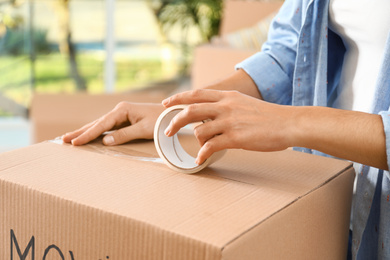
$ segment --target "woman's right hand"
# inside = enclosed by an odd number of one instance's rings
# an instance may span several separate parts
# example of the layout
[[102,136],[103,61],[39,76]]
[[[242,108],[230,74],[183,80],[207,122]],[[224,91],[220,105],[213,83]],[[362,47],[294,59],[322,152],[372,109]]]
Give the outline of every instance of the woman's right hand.
[[116,145],[125,143],[137,139],[152,139],[153,137],[154,125],[159,115],[163,112],[164,108],[161,104],[141,103],[120,102],[113,110],[94,121],[72,132],[67,133],[62,136],[62,140],[66,143],[71,143],[76,146],[85,144],[95,139],[105,132],[107,131],[116,130],[104,136],[103,141],[104,145]]

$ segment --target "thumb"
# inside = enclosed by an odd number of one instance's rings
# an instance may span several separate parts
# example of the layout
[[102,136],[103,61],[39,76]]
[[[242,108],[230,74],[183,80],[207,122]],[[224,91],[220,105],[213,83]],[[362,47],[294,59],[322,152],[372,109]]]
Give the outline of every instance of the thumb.
[[153,131],[147,130],[146,132],[145,129],[142,124],[138,123],[133,125],[119,129],[111,133],[106,135],[103,139],[104,144],[109,146],[122,144],[136,139],[150,139],[152,138],[152,134],[148,135],[148,133]]

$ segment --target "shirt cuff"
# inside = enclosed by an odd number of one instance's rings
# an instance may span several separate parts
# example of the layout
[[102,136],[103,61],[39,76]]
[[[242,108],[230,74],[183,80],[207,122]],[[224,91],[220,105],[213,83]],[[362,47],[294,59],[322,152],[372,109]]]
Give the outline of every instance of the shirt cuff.
[[266,101],[279,104],[287,105],[291,105],[292,101],[292,82],[285,72],[281,68],[279,65],[271,56],[264,52],[260,52],[253,55],[235,66],[236,69],[242,69],[250,76],[257,86],[262,96]]

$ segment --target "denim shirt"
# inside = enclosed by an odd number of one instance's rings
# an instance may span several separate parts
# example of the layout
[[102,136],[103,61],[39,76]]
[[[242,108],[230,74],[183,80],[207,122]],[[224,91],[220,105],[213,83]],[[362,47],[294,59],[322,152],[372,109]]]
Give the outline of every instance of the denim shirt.
[[[250,57],[237,65],[236,68],[244,69],[256,84],[265,100],[280,104],[302,106],[327,106],[332,107],[336,96],[345,50],[344,45],[340,37],[328,28],[328,14],[329,0],[286,0],[271,26],[267,42],[262,46],[262,51]],[[353,230],[352,253],[354,259],[390,259],[390,177],[389,172],[355,163],[354,166],[357,178],[356,192],[352,209],[352,216],[351,225]],[[372,82],[376,89],[371,113],[380,114],[382,118],[386,140],[387,161],[390,166],[390,33],[388,33],[387,41],[377,82]],[[324,155],[320,152],[304,148],[296,148],[301,151]]]

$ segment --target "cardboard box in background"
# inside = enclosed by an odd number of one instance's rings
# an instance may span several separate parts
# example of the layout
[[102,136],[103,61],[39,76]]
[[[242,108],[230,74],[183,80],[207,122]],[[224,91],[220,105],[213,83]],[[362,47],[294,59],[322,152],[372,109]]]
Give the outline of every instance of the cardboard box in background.
[[[90,95],[85,93],[73,94],[35,94],[32,101],[30,114],[32,134],[31,137],[32,143],[36,143],[55,138],[69,131],[72,131],[94,120],[103,115],[115,107],[115,105],[121,101],[142,102],[159,102],[174,91],[171,85],[162,87],[154,88],[155,91],[143,91],[118,94],[110,94]],[[234,72],[234,65],[253,54],[256,51],[230,48],[226,46],[221,46],[210,44],[205,44],[196,48],[194,55],[194,63],[192,67],[191,78],[192,89],[200,88],[224,78]],[[220,35],[223,35],[241,28],[254,25],[264,17],[279,9],[283,1],[277,1],[267,2],[257,1],[235,0],[229,0],[224,2],[223,18],[221,22]]]
[[[225,78],[234,72],[234,66],[238,63],[257,52],[259,50],[239,49],[223,45],[209,43],[198,46],[195,50],[191,74],[192,87],[195,89],[201,88]],[[258,1],[233,0],[224,1],[223,15],[220,30],[220,36],[222,36],[240,29],[253,26],[262,19],[275,12],[280,8],[284,1],[274,1],[270,2]]]
[[354,170],[348,162],[290,151],[263,153],[240,150],[230,150],[220,161],[198,174],[188,175],[174,172],[160,161],[152,142],[136,142],[114,147],[105,147],[99,141],[85,146],[75,147],[48,142],[9,152],[0,154],[0,259],[47,259],[98,260],[102,259],[119,260],[135,259],[204,260],[222,259],[226,260],[277,259],[345,259],[346,254]]
[[194,61],[192,67],[191,79],[192,89],[200,89],[224,79],[229,75],[233,74],[235,65],[241,61],[249,57],[257,51],[236,49],[226,46],[216,46],[212,44],[207,44],[205,45],[201,45],[196,48],[194,52]]
[[168,95],[162,92],[152,91],[147,91],[143,92],[133,92],[121,94],[98,94],[92,95],[87,93],[67,94],[35,94],[32,101],[30,114],[32,134],[32,143],[36,143],[53,139],[66,133],[67,132],[75,130],[109,112],[121,101],[138,102],[160,102]]
[[238,30],[246,27],[255,25],[257,23],[263,18],[274,12],[278,11],[284,2],[283,0],[263,1],[234,0],[225,0],[224,3],[223,12],[223,16],[221,21],[221,25],[219,34],[224,35]]

